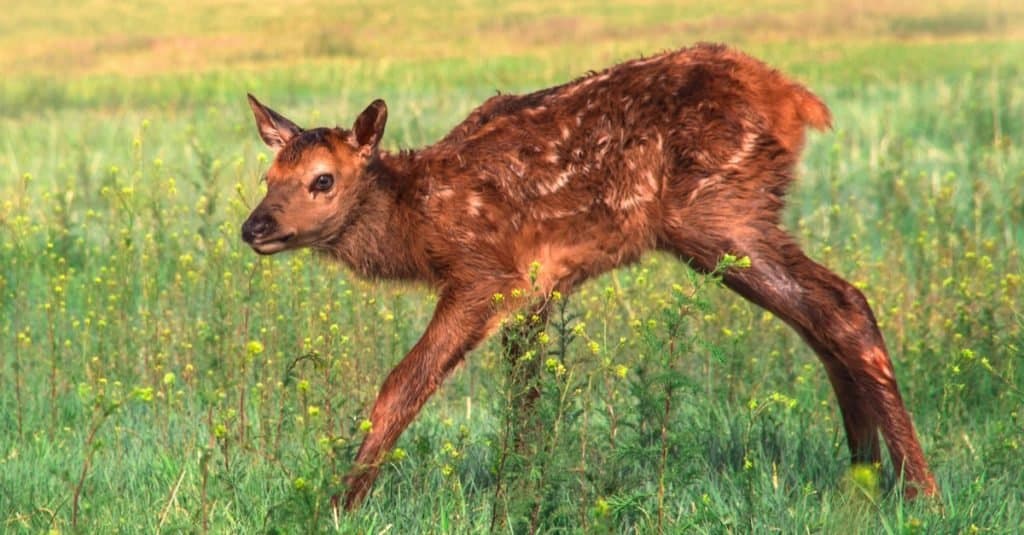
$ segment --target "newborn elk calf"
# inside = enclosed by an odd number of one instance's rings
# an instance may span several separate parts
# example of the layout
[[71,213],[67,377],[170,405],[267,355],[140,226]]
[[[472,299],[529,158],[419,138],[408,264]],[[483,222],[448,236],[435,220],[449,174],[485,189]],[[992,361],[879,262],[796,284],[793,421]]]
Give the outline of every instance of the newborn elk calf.
[[812,347],[822,361],[837,396],[854,463],[880,463],[879,428],[896,469],[905,477],[905,496],[938,492],[899,392],[888,353],[870,307],[860,291],[808,257],[779,225],[780,210],[803,144],[805,128],[828,129],[831,113],[813,93],[757,60],[721,45],[703,45],[627,62],[559,86],[524,95],[499,95],[489,99],[434,146],[395,154],[378,150],[388,114],[383,100],[373,101],[350,128],[303,129],[249,96],[261,137],[277,153],[266,175],[268,192],[242,227],[242,238],[262,255],[308,246],[342,262],[362,277],[426,282],[439,292],[439,302],[424,335],[384,381],[371,413],[372,427],[361,446],[347,484],[346,508],[355,508],[369,491],[385,454],[454,367],[513,311],[495,305],[492,295],[529,290],[540,315],[552,291],[567,294],[589,278],[639,259],[647,250],[665,250],[700,272],[711,271],[725,254],[750,257],[750,268],[726,270],[723,284],[784,320]]

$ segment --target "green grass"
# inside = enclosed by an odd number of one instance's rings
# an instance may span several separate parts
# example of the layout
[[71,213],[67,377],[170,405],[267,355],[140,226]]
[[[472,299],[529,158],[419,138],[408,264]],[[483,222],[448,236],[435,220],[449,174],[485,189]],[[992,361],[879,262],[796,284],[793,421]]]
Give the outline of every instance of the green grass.
[[809,349],[785,325],[667,257],[656,255],[587,284],[556,314],[542,355],[540,423],[523,456],[513,454],[508,368],[494,340],[472,354],[404,435],[364,508],[338,520],[340,532],[680,532],[1015,532],[1024,522],[1023,460],[1024,266],[1024,12],[1014,6],[951,1],[930,9],[883,1],[857,10],[763,0],[753,16],[743,4],[640,2],[567,8],[539,1],[466,7],[399,2],[389,9],[300,3],[288,10],[243,13],[227,2],[182,7],[8,6],[0,28],[0,312],[0,532],[277,532],[334,531],[327,497],[338,488],[362,436],[360,426],[384,376],[421,334],[435,299],[420,288],[363,282],[307,253],[258,258],[238,239],[239,226],[262,193],[257,179],[267,162],[243,96],[247,90],[304,125],[347,123],[378,95],[389,102],[388,148],[420,146],[435,139],[496,90],[521,91],[552,84],[621,59],[702,40],[729,40],[798,76],[830,103],[836,130],[811,136],[784,220],[811,255],[863,288],[883,325],[902,390],[943,493],[937,502],[898,500],[888,467],[878,494],[851,481],[841,421],[824,372]]

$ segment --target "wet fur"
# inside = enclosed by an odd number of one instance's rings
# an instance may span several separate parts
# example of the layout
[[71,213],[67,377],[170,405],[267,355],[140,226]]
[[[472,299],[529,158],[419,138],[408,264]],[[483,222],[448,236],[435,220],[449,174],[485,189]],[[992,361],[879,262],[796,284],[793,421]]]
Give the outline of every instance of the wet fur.
[[[386,379],[371,414],[373,426],[358,455],[345,504],[354,508],[369,491],[383,456],[449,372],[511,312],[492,306],[493,294],[535,289],[540,308],[552,290],[567,293],[589,278],[637,260],[648,250],[667,250],[699,271],[710,271],[725,254],[751,257],[751,268],[726,272],[724,284],[789,323],[820,356],[836,392],[854,462],[880,461],[879,429],[887,443],[894,465],[904,473],[907,495],[937,492],[895,381],[888,353],[872,312],[860,291],[804,255],[795,241],[779,227],[779,216],[808,128],[829,128],[830,111],[812,92],[755,59],[720,45],[702,45],[631,61],[562,85],[525,95],[499,95],[487,100],[436,145],[393,154],[376,150],[387,108],[368,108],[352,128],[289,131],[268,174],[269,194],[249,219],[276,228],[314,229],[304,243],[340,260],[361,276],[425,282],[441,295],[437,310],[423,337]],[[305,167],[327,160],[347,178],[343,198],[328,218],[318,218],[303,210],[289,210],[290,197],[306,190],[293,184],[311,173]],[[276,113],[254,107],[262,128],[282,123]],[[316,234],[320,219],[340,219],[322,237]],[[540,263],[538,280],[530,281],[530,265]],[[278,131],[271,127],[268,143],[275,147]]]

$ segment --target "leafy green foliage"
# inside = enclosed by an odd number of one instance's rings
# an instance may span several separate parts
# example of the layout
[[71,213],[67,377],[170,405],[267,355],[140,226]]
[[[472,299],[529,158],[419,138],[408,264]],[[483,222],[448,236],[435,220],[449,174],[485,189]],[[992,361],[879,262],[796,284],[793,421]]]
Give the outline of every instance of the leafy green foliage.
[[[364,8],[365,26],[350,34],[326,32],[300,11],[286,16],[310,32],[279,50],[258,39],[194,65],[180,58],[163,63],[152,13],[134,13],[140,35],[115,36],[108,26],[78,27],[73,10],[52,15],[60,24],[38,26],[31,6],[12,8],[0,41],[5,75],[0,94],[0,531],[407,532],[569,531],[576,532],[831,532],[855,526],[866,532],[1007,532],[1023,524],[1022,463],[1024,228],[1024,70],[1016,9],[956,18],[969,7],[905,9],[875,2],[884,18],[836,10],[817,16],[792,2],[763,2],[782,38],[731,6],[588,6],[577,14],[529,1],[519,8],[414,10],[390,27]],[[261,194],[257,178],[268,163],[243,99],[251,90],[304,124],[346,123],[374,96],[388,99],[392,118],[385,144],[406,147],[433,141],[496,88],[518,90],[549,85],[613,61],[698,38],[726,38],[809,81],[834,110],[836,131],[812,135],[785,222],[814,257],[865,289],[883,326],[903,392],[944,495],[939,504],[898,500],[890,467],[849,469],[841,422],[826,377],[809,349],[781,322],[663,255],[608,275],[553,303],[549,327],[525,340],[530,359],[510,360],[495,340],[473,353],[401,439],[363,510],[333,519],[330,503],[367,427],[366,412],[382,379],[421,334],[435,300],[420,289],[362,282],[308,253],[259,258],[238,239],[238,227]],[[92,63],[69,67],[26,44],[27,64],[15,52],[28,35],[53,46],[64,29],[91,44]],[[263,26],[222,8],[210,8],[196,35],[261,35]],[[524,413],[514,371],[523,365],[537,368],[537,405]],[[437,33],[445,16],[468,31]],[[409,39],[371,39],[373,26]],[[729,258],[721,269],[744,269],[745,258]]]

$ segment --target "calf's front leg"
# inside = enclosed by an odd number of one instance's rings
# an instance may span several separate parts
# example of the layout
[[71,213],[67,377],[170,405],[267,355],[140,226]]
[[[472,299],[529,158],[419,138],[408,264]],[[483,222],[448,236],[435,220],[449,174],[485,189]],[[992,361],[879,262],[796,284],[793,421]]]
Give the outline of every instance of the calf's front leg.
[[359,449],[354,465],[346,480],[348,488],[344,504],[347,511],[356,508],[366,496],[378,474],[381,461],[425,403],[451,371],[485,336],[496,314],[493,306],[487,298],[494,292],[458,292],[448,291],[443,294],[425,332],[409,353],[390,373],[381,388],[371,412],[372,427]]

